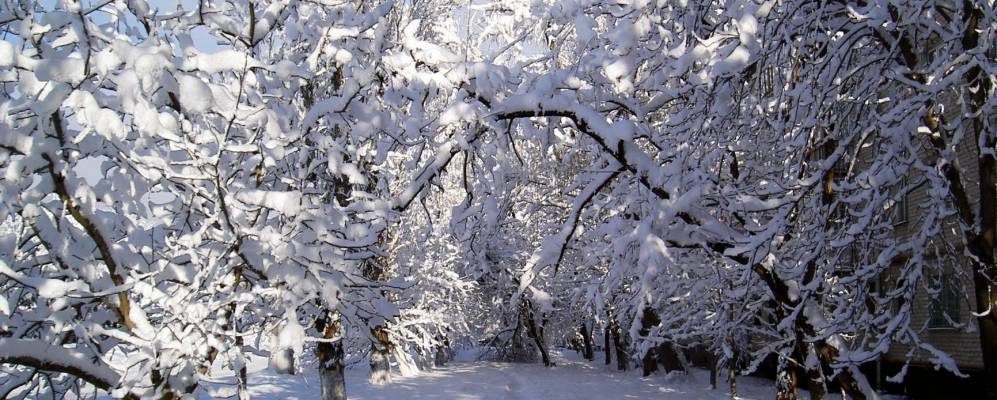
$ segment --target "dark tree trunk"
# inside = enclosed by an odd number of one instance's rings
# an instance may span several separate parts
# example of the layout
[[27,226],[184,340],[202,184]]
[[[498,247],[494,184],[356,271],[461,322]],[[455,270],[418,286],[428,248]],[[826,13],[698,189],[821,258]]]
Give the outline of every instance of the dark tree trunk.
[[[660,319],[654,310],[649,307],[647,307],[642,310],[640,336],[645,338],[649,335],[652,328],[660,324]],[[655,355],[656,349],[652,348],[645,353],[642,358],[642,362],[643,376],[648,376],[658,370],[658,363]]]
[[604,359],[606,365],[610,365],[612,360],[611,355],[612,348],[611,345],[611,329],[610,325],[607,325],[604,330],[604,345],[605,361]]
[[711,389],[715,390],[717,387],[717,373],[718,375],[717,366],[717,359],[716,355],[712,352],[708,352],[707,354],[710,371],[710,381]]
[[659,360],[666,372],[677,371],[686,371],[686,367],[678,353],[671,342],[665,342],[657,347],[657,349]]
[[626,355],[627,351],[625,347],[625,341],[621,336],[621,330],[619,325],[614,320],[613,325],[613,341],[617,356],[617,368],[622,371],[626,371],[629,358]]
[[442,344],[437,346],[434,358],[434,363],[436,367],[441,367],[451,360],[451,355],[450,342],[447,337],[444,337],[438,341]]
[[594,343],[593,338],[587,322],[583,322],[580,327],[580,331],[582,338],[582,350],[583,357],[587,360],[592,361],[594,358],[594,349],[593,351]]
[[809,390],[811,400],[823,400],[827,392],[826,385],[822,374],[814,370],[808,370],[808,392]]
[[657,371],[657,363],[654,354],[654,350],[652,349],[645,354],[642,359],[642,376],[646,377]]
[[[321,387],[321,400],[346,400],[344,365],[343,361],[344,353],[341,339],[333,342],[323,341],[318,343],[316,347],[316,355],[319,363],[318,367]],[[327,340],[335,339],[339,335],[340,322],[330,317],[316,321],[316,328],[323,333],[323,338]]]
[[543,327],[537,324],[533,313],[531,304],[529,301],[525,301],[523,306],[524,314],[524,318],[526,323],[528,336],[533,340],[535,345],[541,354],[543,364],[548,367],[553,366],[550,356],[545,344],[543,331]]
[[534,341],[537,347],[541,353],[542,361],[545,366],[549,367],[553,366],[553,364],[548,351],[546,348],[542,337],[534,337]]
[[796,400],[799,398],[798,391],[798,382],[797,369],[795,363],[785,357],[780,356],[779,365],[777,373],[777,400]]
[[[867,398],[866,393],[862,388],[867,386],[867,382],[864,382],[865,378],[857,368],[848,368],[838,371],[836,380],[846,395],[850,398],[856,400],[864,400]],[[836,359],[838,355],[838,350],[822,340],[816,341],[813,345],[821,362],[821,366],[825,368],[830,368],[830,361]],[[859,379],[863,380],[863,384],[860,384]]]
[[390,356],[391,344],[387,331],[384,326],[378,326],[371,330],[374,339],[371,344],[370,365],[370,371],[369,380],[372,384],[379,385],[385,384],[390,382]]
[[[807,379],[807,387],[810,393],[811,400],[823,400],[827,392],[826,383],[822,371],[821,365],[814,366],[816,367],[806,369]],[[803,343],[802,338],[797,341],[797,356],[799,360],[806,360],[809,353],[810,355],[810,347],[816,347]]]
[[441,367],[445,365],[447,361],[445,350],[442,346],[438,346],[435,353],[434,362],[435,367]]

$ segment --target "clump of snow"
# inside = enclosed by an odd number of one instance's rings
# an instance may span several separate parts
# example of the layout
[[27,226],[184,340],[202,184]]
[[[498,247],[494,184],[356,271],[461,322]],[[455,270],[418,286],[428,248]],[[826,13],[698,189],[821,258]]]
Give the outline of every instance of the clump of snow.
[[227,71],[233,71],[262,66],[258,61],[249,57],[245,53],[230,49],[226,49],[213,53],[201,53],[187,59],[183,69],[189,70],[196,69],[210,74]]
[[236,198],[244,203],[262,207],[266,207],[280,212],[286,215],[296,215],[300,213],[301,209],[301,200],[300,193],[296,192],[286,191],[245,190],[237,193]]
[[110,140],[120,140],[124,138],[127,133],[127,129],[118,114],[112,110],[107,108],[102,108],[91,93],[82,91],[74,91],[66,101],[67,105],[80,108],[82,112],[76,114],[76,119],[81,125],[93,130],[102,136]]
[[271,367],[282,373],[294,373],[295,367],[295,360],[302,353],[306,334],[304,329],[297,321],[295,316],[292,312],[285,322],[284,325],[273,339],[273,348],[269,362]]
[[0,68],[8,68],[14,66],[16,62],[15,56],[16,54],[15,50],[13,46],[10,42],[4,40],[0,40]]
[[112,49],[108,48],[98,52],[93,55],[93,64],[98,75],[103,77],[108,75],[121,64],[122,60]]
[[182,75],[177,78],[180,91],[180,101],[183,108],[196,113],[201,113],[206,111],[213,105],[213,98],[211,90],[205,82],[193,76],[186,75]]
[[85,67],[85,63],[82,59],[74,57],[63,57],[59,58],[52,58],[39,60],[35,67],[35,73],[40,80],[65,82],[74,84],[80,82],[84,77]]

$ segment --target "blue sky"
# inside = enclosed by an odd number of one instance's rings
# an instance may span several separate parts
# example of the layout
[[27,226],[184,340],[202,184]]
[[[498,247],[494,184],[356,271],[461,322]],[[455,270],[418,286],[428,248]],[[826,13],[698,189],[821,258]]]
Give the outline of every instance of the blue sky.
[[[219,38],[214,36],[210,33],[209,29],[203,26],[198,26],[191,30],[191,36],[194,42],[195,47],[202,52],[212,53],[227,47],[219,44]],[[185,11],[194,11],[199,3],[197,0],[152,0],[147,2],[151,10],[166,11],[174,11],[179,7]],[[43,8],[49,10],[55,9],[58,5],[57,0],[40,0],[36,3]],[[16,44],[20,43],[19,37],[3,32],[0,35],[0,39]],[[90,15],[93,21],[100,23],[108,20],[108,14],[98,12]],[[84,8],[92,7],[95,3],[96,5],[104,0],[83,0]],[[128,23],[137,23],[128,13],[126,18]],[[113,7],[113,4],[106,6]]]

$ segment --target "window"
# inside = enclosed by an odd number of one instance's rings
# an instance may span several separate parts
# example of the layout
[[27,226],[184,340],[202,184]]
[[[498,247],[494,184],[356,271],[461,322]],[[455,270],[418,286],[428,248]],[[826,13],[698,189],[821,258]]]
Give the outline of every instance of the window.
[[860,262],[860,257],[858,247],[856,244],[852,243],[844,247],[839,254],[833,274],[838,277],[844,277],[853,276]]
[[898,190],[902,192],[898,197],[899,197],[895,204],[892,204],[891,208],[894,208],[893,219],[894,225],[901,225],[907,223],[908,219],[908,200],[909,192],[906,192],[908,179],[904,176],[899,186]]
[[950,273],[946,272],[933,282],[938,290],[934,298],[931,299],[929,313],[929,329],[944,329],[955,328],[955,324],[961,323],[959,287],[954,280],[955,279]]

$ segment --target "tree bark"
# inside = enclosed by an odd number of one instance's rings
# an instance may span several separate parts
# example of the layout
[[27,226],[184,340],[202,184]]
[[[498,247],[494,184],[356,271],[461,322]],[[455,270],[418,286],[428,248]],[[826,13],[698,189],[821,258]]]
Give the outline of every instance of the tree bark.
[[799,398],[798,389],[798,383],[797,368],[795,364],[784,356],[780,356],[777,377],[777,400],[796,400]]
[[[819,361],[817,366],[807,366],[806,370],[807,378],[807,386],[811,400],[823,400],[827,392],[826,384],[820,363]],[[809,353],[808,347],[813,348],[817,346],[808,345],[801,341],[797,341],[798,353],[798,359],[802,360],[806,360]]]
[[730,368],[728,371],[728,379],[730,391],[730,395],[732,399],[736,398],[737,394],[737,370]]
[[541,354],[543,364],[548,367],[553,366],[551,359],[544,340],[543,327],[537,324],[534,315],[531,302],[528,300],[524,300],[521,307],[522,316],[526,323],[528,336],[534,341],[535,345]]
[[655,359],[653,350],[649,350],[642,358],[642,376],[646,377],[652,374],[657,371],[657,363]]
[[591,361],[594,359],[594,353],[593,349],[594,345],[592,335],[587,322],[583,322],[580,328],[580,332],[582,336],[583,356],[586,360]]
[[440,367],[444,366],[447,362],[451,361],[452,357],[451,345],[449,340],[446,336],[439,340],[441,344],[437,346],[434,358],[434,362],[435,366]]
[[384,326],[378,326],[372,329],[372,334],[375,340],[371,342],[370,369],[369,382],[375,385],[381,385],[390,383],[391,379],[390,370],[390,355],[391,345],[387,331]]
[[628,357],[625,356],[626,353],[625,342],[621,337],[621,330],[619,325],[614,320],[613,325],[613,341],[617,356],[617,366],[618,370],[627,371]]
[[443,346],[438,346],[435,355],[434,360],[434,364],[436,367],[440,367],[444,366],[447,361],[447,358]]
[[707,354],[710,371],[710,383],[711,389],[715,390],[717,387],[717,377],[718,373],[717,362],[717,358],[715,354],[711,352],[707,353]]
[[[233,313],[229,312],[229,318],[228,323],[235,327],[236,335],[234,340],[235,348],[238,352],[238,359],[236,367],[236,373],[238,396],[238,400],[250,400],[250,395],[248,389],[248,379],[247,362],[244,349],[244,338],[242,334],[242,325],[232,317]],[[235,309],[234,305],[230,305],[230,309]]]
[[605,365],[611,365],[611,327],[607,324],[604,330],[604,341]]
[[321,387],[321,400],[346,400],[345,382],[343,358],[344,354],[342,340],[338,339],[340,327],[338,316],[334,319],[331,315],[316,321],[316,328],[322,332],[324,341],[317,343],[316,352],[319,364],[318,368]]
[[[654,310],[649,307],[645,307],[642,312],[641,321],[641,329],[639,333],[641,337],[646,338],[650,334],[650,330],[661,322]],[[658,370],[658,364],[656,356],[656,348],[651,348],[642,357],[642,373],[645,378]]]
[[666,372],[677,371],[686,371],[686,367],[682,360],[682,359],[671,342],[665,342],[656,348],[658,355],[658,360],[664,368]]

